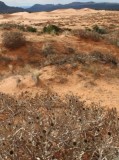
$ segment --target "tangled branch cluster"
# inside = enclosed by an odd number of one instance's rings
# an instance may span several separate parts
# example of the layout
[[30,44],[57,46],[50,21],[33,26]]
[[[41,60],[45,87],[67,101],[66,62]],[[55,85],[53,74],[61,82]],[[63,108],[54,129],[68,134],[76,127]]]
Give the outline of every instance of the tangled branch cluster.
[[56,94],[52,93],[45,93],[41,95],[36,95],[33,99],[25,93],[18,98],[13,98],[8,96],[4,94],[0,94],[0,159],[3,160],[68,160],[113,160],[114,158],[119,156],[119,120],[117,111],[114,108],[106,110],[103,107],[92,104],[91,106],[86,106],[84,102],[80,101],[80,98],[73,95],[68,95],[63,99]]

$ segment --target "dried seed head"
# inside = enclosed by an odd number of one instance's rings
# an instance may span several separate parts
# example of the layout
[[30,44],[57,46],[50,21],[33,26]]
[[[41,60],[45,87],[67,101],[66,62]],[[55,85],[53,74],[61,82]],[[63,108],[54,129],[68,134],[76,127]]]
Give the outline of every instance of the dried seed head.
[[111,136],[111,132],[108,132],[108,135]]
[[87,143],[88,142],[87,139],[84,139],[84,143]]
[[10,155],[13,155],[14,153],[12,149],[10,152]]
[[77,144],[76,140],[75,142],[74,140],[73,145],[76,146]]

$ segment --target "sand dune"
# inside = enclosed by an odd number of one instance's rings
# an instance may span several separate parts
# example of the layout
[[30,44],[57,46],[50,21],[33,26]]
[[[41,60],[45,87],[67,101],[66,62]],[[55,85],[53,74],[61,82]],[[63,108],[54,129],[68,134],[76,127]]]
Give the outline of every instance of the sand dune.
[[[115,55],[119,55],[119,48],[113,45],[103,42],[105,41],[94,42],[90,40],[85,40],[80,37],[76,37],[69,33],[62,33],[61,35],[53,36],[55,35],[40,34],[42,35],[36,34],[42,30],[44,25],[51,23],[56,25],[62,28],[81,29],[85,29],[86,27],[91,28],[95,24],[106,27],[114,27],[118,26],[119,22],[118,18],[119,16],[119,12],[113,11],[99,11],[91,9],[86,8],[78,10],[72,9],[61,9],[50,12],[36,12],[34,13],[22,12],[11,14],[0,15],[0,23],[7,22],[30,25],[37,28],[38,32],[37,33],[24,32],[28,41],[32,42],[34,46],[28,46],[22,50],[15,51],[11,51],[7,54],[2,57],[14,60],[12,63],[17,63],[15,59],[11,55],[22,58],[24,64],[30,63],[36,61],[37,58],[41,61],[39,54],[42,48],[42,44],[48,41],[53,41],[53,46],[56,51],[56,54],[60,54],[64,53],[66,54],[68,49],[77,53],[83,53],[81,52],[87,53],[95,51],[99,51],[102,53],[111,53]],[[80,68],[70,76],[66,77],[63,75],[68,82],[64,85],[59,84],[60,78],[62,82],[62,77],[59,77],[59,73],[55,75],[57,77],[55,78],[49,73],[56,73],[52,68],[50,72],[50,65],[47,71],[42,70],[42,74],[40,77],[42,82],[51,87],[54,91],[58,91],[60,94],[72,92],[79,95],[85,100],[92,102],[101,102],[105,105],[112,106],[113,104],[117,107],[119,103],[119,99],[118,97],[119,93],[118,80],[110,83],[103,81],[102,82],[97,80],[96,84],[92,85],[93,79],[87,79],[84,75],[82,79],[76,75],[80,70]],[[15,94],[19,93],[23,90],[39,91],[43,87],[35,88],[34,86],[34,82],[31,75],[27,75],[23,76],[17,75],[19,76],[12,76],[1,81],[0,82],[0,92],[8,93],[11,94]],[[98,72],[98,67],[97,69],[93,68],[89,68],[93,73]],[[21,81],[20,84],[20,88],[17,84],[19,77]],[[112,25],[112,19],[115,24]],[[37,53],[38,48],[38,54],[35,55],[35,51]],[[34,59],[30,59],[30,58],[34,56]],[[84,67],[85,71],[87,68]],[[21,90],[22,85],[24,86]],[[1,30],[1,34],[3,30]]]
[[[32,13],[24,12],[14,13],[10,15],[12,16],[8,16],[7,20],[8,19],[24,19],[22,20],[27,19],[31,19],[35,20],[44,19],[49,19],[47,18],[51,19],[53,15],[53,18],[58,18],[54,16],[58,15],[61,16],[66,16],[77,15],[75,14],[80,15],[82,15],[92,13],[97,13],[97,11],[92,9],[84,8],[86,9],[78,9],[80,10],[72,9],[61,9],[49,12],[38,12]],[[2,14],[0,18],[3,18]]]

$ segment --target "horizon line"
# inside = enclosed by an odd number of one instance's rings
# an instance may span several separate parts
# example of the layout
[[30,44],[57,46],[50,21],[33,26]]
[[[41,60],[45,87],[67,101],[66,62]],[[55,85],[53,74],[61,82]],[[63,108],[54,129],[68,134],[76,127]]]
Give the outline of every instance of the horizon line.
[[75,1],[67,3],[45,3],[47,4],[41,3],[35,3],[31,5],[10,5],[3,1],[0,1],[11,7],[29,7],[37,4],[42,5],[50,5],[48,4],[55,5],[64,5],[74,3],[90,3],[88,2],[93,3],[104,3],[115,4],[119,4],[119,2],[105,2],[107,1],[100,2],[96,2],[95,0],[93,1],[89,1],[83,2]]

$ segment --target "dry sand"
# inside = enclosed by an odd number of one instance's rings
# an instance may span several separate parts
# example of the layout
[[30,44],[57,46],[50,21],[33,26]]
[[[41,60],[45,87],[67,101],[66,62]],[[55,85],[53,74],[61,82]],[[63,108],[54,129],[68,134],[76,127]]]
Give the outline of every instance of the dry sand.
[[94,22],[98,21],[102,23],[103,25],[103,19],[105,24],[110,23],[112,22],[107,20],[104,18],[108,15],[109,15],[114,18],[113,19],[113,20],[116,18],[118,22],[118,19],[115,17],[119,15],[119,12],[113,11],[107,11],[103,10],[99,11],[91,9],[86,8],[84,9],[77,10],[73,9],[61,9],[50,12],[42,12],[30,13],[24,12],[16,13],[8,15],[1,15],[0,18],[0,23],[6,22],[10,22],[14,21],[16,23],[32,25],[35,24],[43,24],[51,22],[56,23],[64,27],[73,28],[77,28],[82,26],[83,27],[88,25],[88,27],[92,25]]
[[[2,92],[8,94],[17,96],[23,92],[28,91],[33,94],[38,93],[40,93],[45,90],[49,89],[53,91],[58,93],[59,95],[63,96],[63,95],[72,93],[81,97],[81,99],[86,101],[87,104],[93,103],[100,104],[106,107],[117,107],[119,110],[118,106],[119,102],[119,80],[115,80],[113,83],[113,80],[107,81],[101,80],[95,80],[91,78],[87,77],[80,77],[80,71],[75,72],[70,76],[57,76],[57,74],[54,67],[49,67],[49,66],[37,71],[41,74],[39,75],[40,82],[38,86],[36,86],[34,81],[32,77],[34,71],[33,70],[29,73],[23,76],[19,75],[15,76],[11,76],[7,78],[6,78],[0,82],[0,92]],[[64,83],[59,81],[63,79],[61,78],[66,78],[68,82]]]
[[[80,96],[82,99],[87,101],[87,103],[100,103],[105,106],[112,107],[117,107],[119,110],[119,79],[112,79],[109,81],[102,80],[98,80],[94,81],[94,79],[90,78],[84,76],[83,78],[78,76],[80,71],[76,71],[70,76],[65,77],[65,75],[62,77],[67,79],[67,83],[61,84],[58,76],[56,72],[54,67],[49,66],[38,70],[41,73],[39,86],[35,86],[35,83],[32,77],[33,70],[29,73],[23,76],[18,74],[14,76],[12,75],[0,81],[0,92],[6,93],[12,95],[17,95],[26,90],[30,92],[34,93],[38,92],[39,93],[48,88],[55,92],[57,92],[62,95],[66,94],[71,92]],[[20,24],[25,24],[34,25],[34,23],[39,30],[44,24],[48,23],[53,22],[53,24],[57,24],[62,27],[75,28],[73,29],[79,28],[83,28],[92,26],[94,24],[106,25],[108,26],[112,24],[111,17],[118,27],[119,17],[119,12],[107,11],[101,10],[103,11],[98,11],[86,8],[86,9],[77,10],[73,9],[56,10],[51,12],[30,13],[24,12],[20,13],[16,13],[9,15],[0,15],[0,23],[7,22],[12,22]],[[59,42],[68,46],[73,46],[73,48],[77,48],[79,51],[83,51],[87,52],[92,50],[102,50],[107,52],[111,52],[119,57],[119,50],[114,46],[109,45],[102,42],[98,43],[89,42],[85,42],[79,39],[73,37],[62,35],[58,37],[53,37],[45,35],[46,36],[36,36],[35,34],[31,34],[27,33],[26,35],[29,41],[37,42],[49,40],[53,40],[59,43]],[[61,48],[58,49],[61,50]]]

